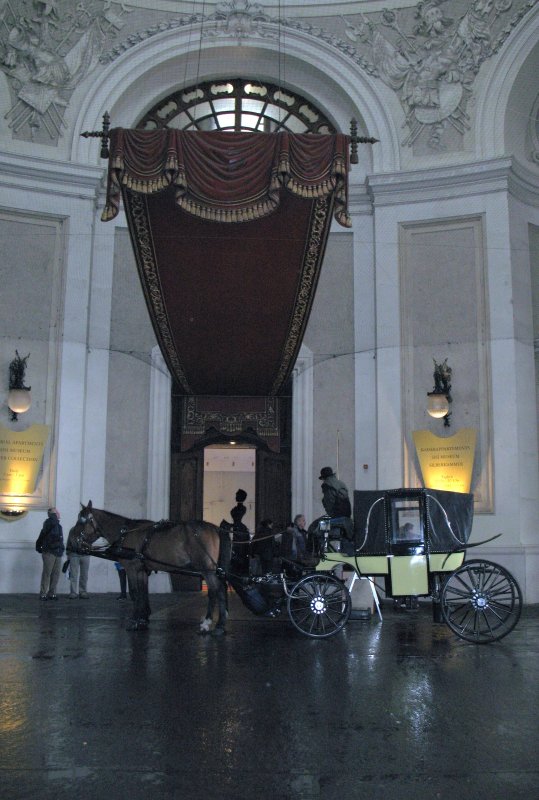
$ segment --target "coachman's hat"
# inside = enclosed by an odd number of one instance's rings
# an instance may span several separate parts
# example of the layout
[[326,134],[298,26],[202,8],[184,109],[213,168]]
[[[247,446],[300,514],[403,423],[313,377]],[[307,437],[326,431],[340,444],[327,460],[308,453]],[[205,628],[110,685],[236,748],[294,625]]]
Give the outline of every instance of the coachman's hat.
[[323,480],[329,477],[334,475],[334,472],[332,468],[328,466],[321,468],[321,474],[320,472],[319,480]]

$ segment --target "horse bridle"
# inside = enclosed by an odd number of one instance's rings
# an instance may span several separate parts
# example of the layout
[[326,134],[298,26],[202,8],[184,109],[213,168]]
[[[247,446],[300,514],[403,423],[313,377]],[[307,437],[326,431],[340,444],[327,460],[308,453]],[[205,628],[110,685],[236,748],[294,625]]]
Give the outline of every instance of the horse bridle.
[[100,529],[98,524],[93,516],[91,512],[85,515],[79,513],[77,524],[82,525],[81,530],[76,540],[78,549],[89,551],[92,549],[92,545],[85,539],[85,529],[87,524],[91,523],[92,526],[97,539],[100,535]]

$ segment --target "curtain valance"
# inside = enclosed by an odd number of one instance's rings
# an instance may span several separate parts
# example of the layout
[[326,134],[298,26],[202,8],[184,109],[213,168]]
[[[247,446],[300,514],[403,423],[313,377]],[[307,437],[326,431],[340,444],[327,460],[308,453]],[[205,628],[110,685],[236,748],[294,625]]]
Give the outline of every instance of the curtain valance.
[[280,191],[284,189],[301,198],[310,199],[333,197],[333,211],[335,219],[346,228],[351,226],[348,208],[349,137],[343,134],[329,135],[280,133],[272,134],[253,132],[238,133],[217,131],[208,132],[171,130],[147,131],[116,128],[110,132],[110,151],[106,206],[101,217],[105,221],[112,219],[119,213],[121,189],[151,195],[173,186],[176,204],[188,213],[207,220],[229,223],[260,219],[273,213],[280,205]]

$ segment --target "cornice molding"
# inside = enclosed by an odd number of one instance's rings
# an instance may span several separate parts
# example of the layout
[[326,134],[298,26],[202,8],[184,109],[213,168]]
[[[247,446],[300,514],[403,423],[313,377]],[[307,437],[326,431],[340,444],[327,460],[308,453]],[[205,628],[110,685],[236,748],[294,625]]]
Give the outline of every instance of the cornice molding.
[[39,193],[43,192],[95,201],[98,195],[103,177],[105,168],[70,162],[62,162],[25,155],[4,153],[0,153],[0,187],[7,188],[22,189]]
[[528,205],[539,206],[539,176],[511,157],[502,157],[484,161],[434,168],[374,175],[367,176],[367,185],[375,207],[379,207],[476,196],[505,191]]

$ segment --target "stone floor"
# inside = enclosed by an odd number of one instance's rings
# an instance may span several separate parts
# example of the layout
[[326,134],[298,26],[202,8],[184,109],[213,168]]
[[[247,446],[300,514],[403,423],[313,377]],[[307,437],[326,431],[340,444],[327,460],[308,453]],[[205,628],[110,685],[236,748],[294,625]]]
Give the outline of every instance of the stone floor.
[[518,627],[501,642],[478,646],[459,640],[446,626],[432,622],[430,605],[422,603],[417,611],[398,611],[383,603],[383,620],[350,621],[344,631],[328,640],[312,640],[298,633],[285,616],[275,620],[255,618],[231,595],[228,634],[220,638],[197,636],[195,623],[202,616],[204,599],[200,593],[152,595],[153,616],[148,631],[131,633],[124,630],[130,604],[117,601],[114,595],[42,603],[33,595],[0,595],[0,797],[4,800],[195,800],[336,800],[340,798],[379,800],[537,800],[539,796],[539,607],[526,607]]

